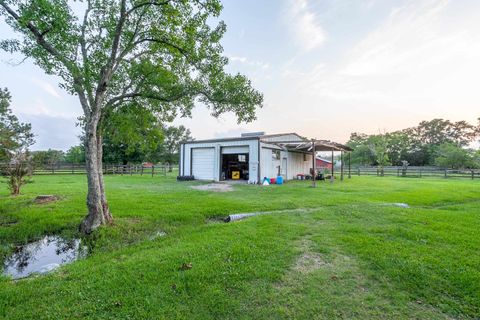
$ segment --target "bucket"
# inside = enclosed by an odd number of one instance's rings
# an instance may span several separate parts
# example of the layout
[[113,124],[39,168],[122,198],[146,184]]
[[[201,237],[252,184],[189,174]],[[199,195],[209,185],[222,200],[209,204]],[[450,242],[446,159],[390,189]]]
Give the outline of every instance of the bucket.
[[282,176],[278,176],[276,179],[276,183],[280,185],[283,184],[283,177]]
[[276,184],[276,179],[274,178],[270,178],[270,184]]

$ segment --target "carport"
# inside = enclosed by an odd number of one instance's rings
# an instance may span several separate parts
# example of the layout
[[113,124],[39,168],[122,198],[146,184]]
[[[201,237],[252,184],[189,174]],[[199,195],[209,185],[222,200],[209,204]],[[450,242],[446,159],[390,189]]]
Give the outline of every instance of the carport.
[[[346,156],[348,163],[348,178],[351,178],[351,152],[353,149],[345,145],[334,142],[327,140],[321,140],[313,139],[309,140],[305,139],[306,140],[290,141],[278,141],[273,143],[285,149],[290,150],[295,150],[304,152],[308,152],[312,154],[312,166],[314,173],[315,178],[317,169],[316,166],[316,152],[331,152],[332,171],[331,175],[332,183],[333,181],[335,172],[334,159],[336,152],[340,152],[341,165],[340,168],[340,180],[344,181],[344,160]],[[312,187],[316,187],[316,180],[314,177],[312,180]]]

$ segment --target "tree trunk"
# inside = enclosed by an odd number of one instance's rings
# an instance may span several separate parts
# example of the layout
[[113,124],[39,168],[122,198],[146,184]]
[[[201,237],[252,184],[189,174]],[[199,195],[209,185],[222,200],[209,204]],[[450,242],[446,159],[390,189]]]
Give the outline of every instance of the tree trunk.
[[99,178],[101,193],[101,201],[103,212],[104,218],[107,223],[111,223],[113,220],[113,218],[109,209],[109,208],[106,196],[104,181],[103,168],[102,170],[103,164],[103,137],[100,131],[98,134],[97,141],[97,145],[99,173]]
[[81,223],[79,229],[82,232],[88,234],[100,226],[111,221],[111,217],[106,200],[103,183],[103,176],[101,162],[103,157],[99,156],[99,141],[100,143],[97,131],[98,125],[98,117],[93,117],[88,122],[86,126],[86,158],[87,180],[88,185],[87,202],[88,213]]

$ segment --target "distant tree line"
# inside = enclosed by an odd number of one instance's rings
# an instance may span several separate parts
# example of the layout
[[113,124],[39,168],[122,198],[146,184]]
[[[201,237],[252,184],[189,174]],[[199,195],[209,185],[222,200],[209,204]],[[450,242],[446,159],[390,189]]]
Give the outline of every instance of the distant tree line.
[[[116,127],[112,126],[104,136],[103,141],[103,155],[104,163],[111,164],[140,164],[146,162],[176,164],[179,160],[179,146],[180,142],[193,139],[191,135],[190,130],[181,125],[177,127],[158,123],[154,126],[137,127],[137,130],[128,130],[129,128]],[[34,167],[51,167],[61,163],[74,164],[85,164],[85,154],[84,139],[82,135],[80,145],[70,147],[67,151],[49,149],[42,151],[35,151],[31,152],[32,162]]]
[[438,119],[420,122],[418,126],[397,131],[370,135],[359,133],[352,133],[347,145],[353,148],[352,157],[352,163],[362,165],[378,166],[395,165],[399,166],[407,163],[414,166],[437,166],[445,168],[478,168],[480,164],[480,154],[478,150],[470,149],[469,145],[480,137],[480,117],[477,126],[464,121],[452,122],[448,120]]

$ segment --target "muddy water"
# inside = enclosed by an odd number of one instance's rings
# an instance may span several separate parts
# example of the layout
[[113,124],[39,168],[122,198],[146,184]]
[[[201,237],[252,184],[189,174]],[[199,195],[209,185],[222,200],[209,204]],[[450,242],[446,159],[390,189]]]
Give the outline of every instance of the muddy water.
[[26,277],[34,273],[42,274],[52,271],[62,265],[84,257],[88,254],[88,250],[86,246],[82,245],[80,239],[66,239],[56,236],[46,236],[40,240],[18,247],[16,251],[4,261],[4,274],[10,276],[14,279],[18,279]]

